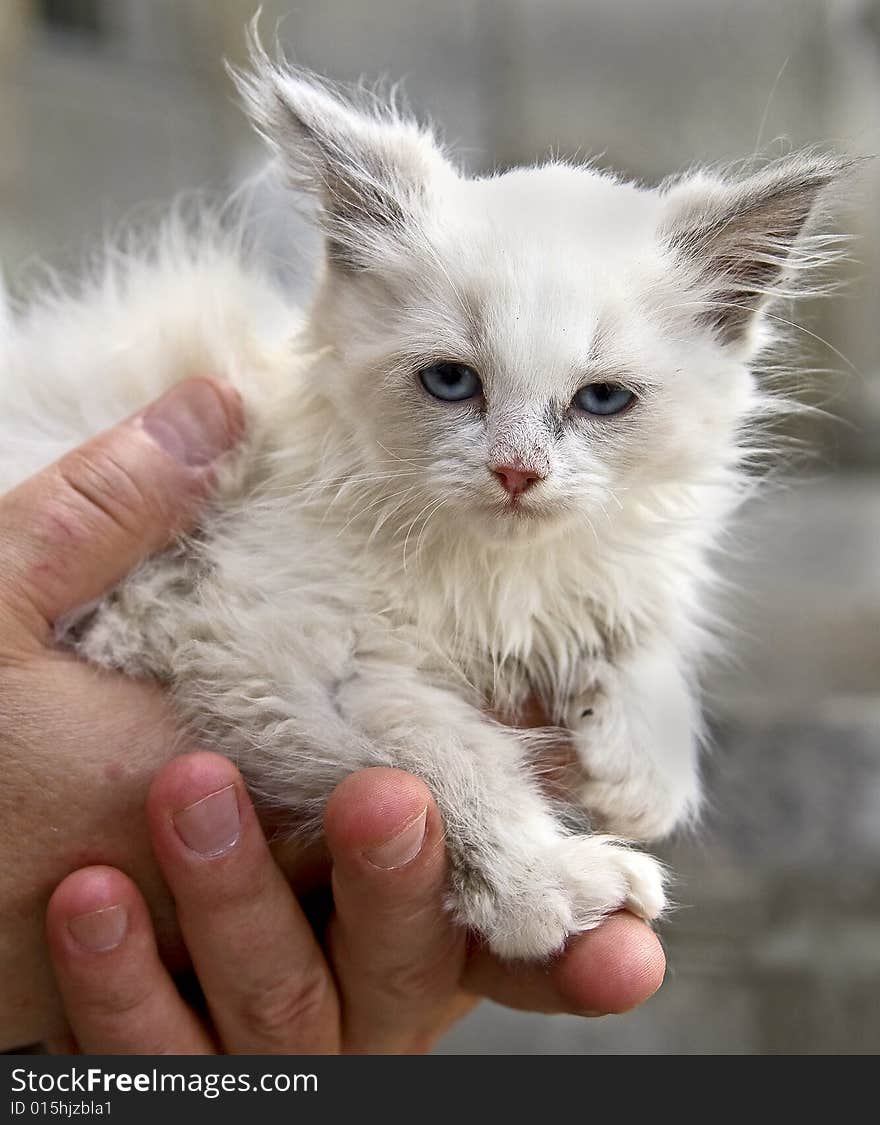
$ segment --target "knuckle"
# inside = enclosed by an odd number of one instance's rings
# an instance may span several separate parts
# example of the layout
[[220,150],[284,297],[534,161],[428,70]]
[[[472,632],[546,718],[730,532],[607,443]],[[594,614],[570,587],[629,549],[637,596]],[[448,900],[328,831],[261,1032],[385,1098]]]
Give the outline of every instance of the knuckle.
[[72,1003],[71,1015],[75,1011],[82,1017],[87,1017],[90,1023],[100,1022],[103,1026],[111,1025],[115,1027],[138,1022],[140,1014],[149,1003],[153,990],[146,981],[117,980],[103,978],[90,987],[78,989]]
[[[383,943],[385,954],[380,964],[367,952],[366,959],[356,933],[347,935],[347,945],[353,940],[359,948],[356,958],[361,975],[372,980],[372,988],[392,1002],[409,1003],[447,993],[459,978],[465,951],[464,932],[449,924],[446,916],[435,914],[433,907],[415,928],[402,929],[392,918],[385,919],[383,928],[388,936]],[[420,917],[414,909],[409,918]]]
[[447,984],[449,973],[449,961],[445,957],[427,960],[423,963],[412,962],[395,966],[392,971],[384,973],[375,983],[392,1003],[410,1003],[425,997],[432,997]]
[[79,521],[84,519],[90,524],[107,520],[129,533],[134,531],[142,519],[145,511],[152,511],[156,505],[148,487],[137,479],[125,466],[105,450],[73,450],[58,463],[58,471],[66,488],[76,495],[67,501],[67,508]]
[[305,978],[298,975],[288,976],[263,985],[252,993],[242,1002],[240,1016],[242,1025],[259,1040],[271,1043],[285,1040],[293,1029],[301,1029],[319,1021],[325,1011],[329,997],[330,984],[325,974],[316,971]]

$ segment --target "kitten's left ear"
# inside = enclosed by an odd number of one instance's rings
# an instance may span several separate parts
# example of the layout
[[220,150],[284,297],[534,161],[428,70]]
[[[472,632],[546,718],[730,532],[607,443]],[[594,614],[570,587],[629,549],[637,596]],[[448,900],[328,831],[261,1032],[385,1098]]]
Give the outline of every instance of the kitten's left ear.
[[251,73],[232,72],[254,123],[281,157],[292,185],[318,198],[330,263],[345,269],[364,269],[382,260],[416,230],[431,182],[437,175],[454,174],[430,131],[399,110],[393,99],[383,99],[367,91],[337,87],[307,71],[275,63],[266,54],[251,27]]
[[660,235],[690,276],[689,281],[705,306],[700,319],[714,329],[722,344],[738,345],[747,343],[761,312],[773,299],[804,290],[803,279],[839,255],[835,248],[842,237],[814,232],[812,222],[822,193],[854,163],[831,155],[799,155],[780,160],[744,180],[730,182],[701,173],[682,179],[664,192],[666,213]]

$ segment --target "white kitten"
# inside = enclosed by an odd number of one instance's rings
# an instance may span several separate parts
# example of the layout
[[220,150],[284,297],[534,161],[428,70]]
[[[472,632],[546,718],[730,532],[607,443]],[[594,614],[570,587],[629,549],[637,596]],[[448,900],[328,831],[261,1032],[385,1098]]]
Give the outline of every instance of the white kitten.
[[[702,611],[710,547],[739,496],[746,427],[773,407],[749,369],[773,338],[767,305],[829,257],[833,239],[804,233],[819,196],[844,166],[831,156],[792,156],[741,179],[696,173],[652,190],[562,161],[473,180],[460,174],[426,130],[390,105],[273,64],[256,48],[254,75],[241,80],[251,113],[297,187],[313,193],[326,237],[326,266],[309,310],[290,310],[279,285],[209,218],[188,234],[172,220],[151,250],[110,261],[78,294],[38,298],[0,340],[0,488],[6,487],[185,376],[220,373],[240,387],[250,417],[246,446],[224,467],[216,506],[199,535],[143,566],[80,625],[75,643],[89,660],[167,681],[187,719],[240,765],[256,794],[288,810],[291,828],[317,828],[328,792],[350,771],[376,764],[398,765],[427,780],[445,818],[454,913],[504,956],[545,956],[619,906],[653,919],[665,906],[661,866],[621,841],[658,837],[694,816],[699,803],[697,669],[709,636]],[[530,769],[527,736],[489,720],[486,709],[515,714],[533,692],[571,733],[582,767],[578,799],[608,835],[573,834],[567,809],[543,793]]]

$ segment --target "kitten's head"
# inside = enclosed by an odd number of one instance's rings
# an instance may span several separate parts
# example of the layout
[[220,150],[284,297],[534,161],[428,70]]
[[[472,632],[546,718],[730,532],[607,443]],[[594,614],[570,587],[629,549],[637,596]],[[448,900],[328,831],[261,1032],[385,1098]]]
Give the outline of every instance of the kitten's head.
[[627,500],[708,479],[736,460],[739,429],[760,400],[749,365],[773,337],[771,303],[827,258],[831,241],[809,233],[818,198],[845,165],[826,155],[790,156],[743,178],[696,172],[652,190],[586,167],[557,162],[480,178],[466,178],[449,162],[431,133],[389,103],[362,92],[342,92],[309,75],[275,66],[260,54],[255,76],[242,82],[253,118],[281,156],[295,184],[315,194],[326,238],[326,271],[313,314],[321,342],[331,344],[338,361],[325,389],[360,446],[366,467],[387,478],[391,458],[404,458],[406,472],[389,492],[407,485],[402,510],[425,508],[492,538],[530,537],[577,524],[590,527]]

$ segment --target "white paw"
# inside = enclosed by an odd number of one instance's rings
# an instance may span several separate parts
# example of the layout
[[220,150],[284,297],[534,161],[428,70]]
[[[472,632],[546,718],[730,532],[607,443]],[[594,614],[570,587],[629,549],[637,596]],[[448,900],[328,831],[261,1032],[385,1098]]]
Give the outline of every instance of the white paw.
[[648,652],[631,658],[619,669],[599,662],[585,673],[586,690],[571,700],[567,716],[584,777],[579,800],[595,817],[601,830],[632,840],[656,840],[669,834],[677,825],[694,819],[700,805],[700,783],[697,762],[699,711],[691,685],[670,656]]
[[584,836],[564,840],[560,846],[565,870],[565,882],[571,894],[577,931],[594,928],[605,916],[623,907],[649,921],[658,918],[666,907],[665,885],[666,877],[662,865],[653,857],[625,846],[614,838],[599,836]]
[[577,792],[578,802],[594,816],[597,829],[634,841],[656,840],[665,837],[679,824],[690,816],[697,803],[698,775],[694,769],[686,771],[678,781],[677,791],[667,784],[668,778],[660,776],[649,754],[636,751],[633,734],[622,715],[616,714],[609,702],[596,700],[591,715],[582,718],[575,732],[574,743],[585,777]]
[[578,791],[577,801],[594,816],[598,828],[632,841],[658,840],[670,834],[689,814],[680,801],[672,801],[656,783],[650,790],[635,779],[608,781],[594,778],[585,781]]
[[605,916],[624,908],[650,921],[660,916],[666,905],[663,868],[653,857],[630,849],[610,837],[588,836],[559,839],[548,853],[535,858],[535,863],[517,873],[501,887],[493,885],[484,875],[472,872],[455,877],[451,904],[458,921],[481,933],[494,953],[506,959],[544,959],[560,951],[569,937],[597,926]]

